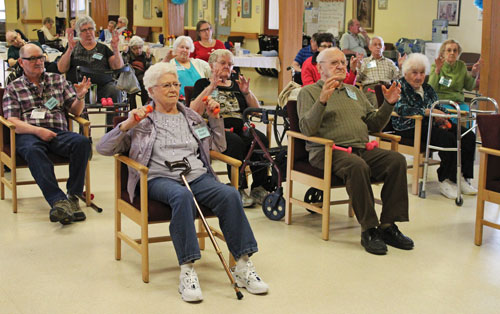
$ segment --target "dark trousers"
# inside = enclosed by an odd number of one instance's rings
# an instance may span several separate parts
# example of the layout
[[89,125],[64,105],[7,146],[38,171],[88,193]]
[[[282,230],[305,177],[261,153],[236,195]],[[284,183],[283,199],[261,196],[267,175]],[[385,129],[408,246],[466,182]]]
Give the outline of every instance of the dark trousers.
[[[147,91],[145,88],[142,80],[139,81],[141,89],[140,96],[142,104],[142,106],[145,106],[149,99],[149,96]],[[128,98],[130,103],[130,110],[136,109],[137,107],[136,96],[138,96],[138,93],[134,93],[136,94],[128,94]]]
[[[243,132],[242,128],[242,119],[224,118],[225,128],[229,129],[229,128],[233,127],[233,132],[226,132],[227,149],[223,153],[238,160],[243,161],[245,158],[250,148],[253,138],[251,132]],[[263,166],[252,166],[250,167],[252,174],[252,189],[257,187],[266,185],[268,177],[267,171],[267,167]],[[255,130],[260,139],[267,148],[268,146],[268,139],[262,132]],[[248,187],[247,183],[246,176],[242,175],[239,181],[240,189],[244,189]],[[260,155],[253,153],[250,159],[251,161],[259,160]],[[228,166],[228,175],[230,175],[230,166]],[[255,149],[260,149],[260,147],[256,144]],[[241,122],[235,121],[236,120],[240,120]]]
[[[363,231],[379,225],[379,220],[376,213],[374,205],[375,201],[371,185],[371,179],[384,182],[381,193],[381,198],[383,205],[380,220],[380,224],[392,223],[399,221],[409,221],[408,209],[407,172],[406,158],[403,155],[397,152],[375,148],[370,151],[363,149],[354,149],[351,154],[338,150],[334,150],[332,156],[332,173],[344,180],[347,192],[351,200],[354,211]],[[324,161],[324,154],[319,154],[317,160],[311,160],[313,166],[323,169]]]
[[[103,98],[108,98],[108,97],[112,98],[114,104],[121,101],[120,93],[122,92],[116,88],[116,84],[114,82],[110,82],[102,86],[98,86],[97,91],[98,102],[100,102],[102,97]],[[111,112],[106,114],[106,124],[112,126],[106,128],[106,132],[110,131],[113,127],[112,128],[113,123],[113,119],[116,115],[116,113],[114,113],[114,108],[110,107],[112,108],[106,108],[106,111]]]
[[59,187],[54,172],[54,165],[48,156],[48,152],[56,154],[60,156],[69,158],[69,178],[67,182],[67,193],[74,195],[81,195],[83,191],[84,182],[87,164],[91,150],[91,144],[88,138],[73,132],[50,129],[58,135],[51,140],[47,142],[32,134],[16,134],[16,149],[23,159],[27,161],[30,171],[36,182],[42,191],[45,198],[51,207],[57,201],[66,199],[66,195]]
[[[473,178],[473,170],[475,154],[475,145],[476,137],[473,132],[468,132],[461,140],[461,170],[464,178]],[[439,151],[438,153],[441,160],[440,165],[437,171],[439,181],[441,182],[448,179],[456,183],[457,171],[457,153],[453,151]],[[432,127],[430,143],[435,146],[451,148],[457,147],[457,138],[456,140],[457,125],[452,122],[452,127],[448,130],[442,129],[437,126]],[[410,129],[403,131],[396,131],[396,134],[406,138],[414,139],[414,129]],[[422,129],[422,134],[421,139],[423,147],[425,147],[427,138],[428,128],[428,124],[423,122]],[[461,127],[461,135],[468,129]]]

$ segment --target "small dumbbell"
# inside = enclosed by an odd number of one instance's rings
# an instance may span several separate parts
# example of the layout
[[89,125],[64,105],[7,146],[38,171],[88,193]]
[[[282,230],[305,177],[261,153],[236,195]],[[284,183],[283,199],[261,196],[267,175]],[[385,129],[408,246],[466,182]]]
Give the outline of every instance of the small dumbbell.
[[[213,114],[215,115],[219,114],[220,110],[220,109],[221,108],[217,107],[213,110]],[[204,96],[202,100],[203,102],[207,102],[208,98],[208,96]]]
[[369,151],[373,150],[374,148],[379,146],[379,143],[375,140],[372,141],[365,144],[365,146],[366,150]]
[[[94,199],[94,195],[95,194],[91,193],[90,198],[92,201]],[[87,192],[83,191],[83,197],[86,198],[86,193]]]
[[349,147],[345,148],[340,146],[334,145],[332,147],[332,151],[335,150],[345,151],[346,152],[350,154],[351,152],[352,154],[352,147]]
[[[151,105],[147,105],[145,109],[148,114],[152,112],[153,112],[153,107]],[[135,121],[139,122],[140,121],[143,119],[141,118],[136,114],[134,114],[134,117]]]

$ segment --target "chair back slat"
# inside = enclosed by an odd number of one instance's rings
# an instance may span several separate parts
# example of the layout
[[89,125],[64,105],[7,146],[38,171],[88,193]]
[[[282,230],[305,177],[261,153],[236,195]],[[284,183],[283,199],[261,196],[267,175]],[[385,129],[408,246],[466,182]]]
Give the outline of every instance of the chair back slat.
[[[297,101],[293,100],[289,100],[286,105],[290,126],[290,130],[297,132],[300,132],[299,123],[298,113],[297,108]],[[305,147],[305,141],[301,139],[295,139],[295,147],[294,156],[295,161],[308,161],[308,153]]]

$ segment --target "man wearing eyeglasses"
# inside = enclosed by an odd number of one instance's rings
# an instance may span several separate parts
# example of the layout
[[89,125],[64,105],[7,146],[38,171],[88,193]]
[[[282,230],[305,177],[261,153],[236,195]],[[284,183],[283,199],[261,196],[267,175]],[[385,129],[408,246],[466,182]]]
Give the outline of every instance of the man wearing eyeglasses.
[[[321,52],[317,57],[321,79],[314,84],[303,87],[298,96],[298,113],[300,130],[304,135],[326,138],[334,141],[335,145],[352,148],[352,153],[340,150],[332,150],[332,173],[345,181],[347,191],[350,197],[355,214],[362,228],[361,243],[365,250],[373,254],[386,254],[388,245],[409,251],[414,245],[412,240],[400,232],[395,222],[408,221],[408,199],[406,169],[406,159],[398,152],[384,150],[377,147],[369,150],[365,147],[369,140],[369,131],[378,132],[388,123],[394,104],[398,101],[401,90],[399,84],[393,83],[389,89],[383,87],[385,101],[378,110],[371,105],[364,94],[356,87],[342,83],[346,76],[346,57],[338,48],[330,48]],[[306,149],[309,153],[309,161],[315,168],[324,169],[324,145],[306,142]],[[373,192],[371,188],[371,178],[384,182],[381,194],[383,206],[380,221],[375,211]]]
[[[76,73],[77,66],[82,66],[97,71],[105,71],[121,69],[124,65],[123,60],[118,48],[119,40],[118,33],[114,30],[111,42],[111,49],[104,44],[97,42],[95,36],[95,22],[88,16],[82,16],[76,22],[75,27],[80,37],[80,42],[75,42],[72,29],[68,31],[68,46],[58,62],[58,68],[61,73],[67,73],[68,80],[74,83],[78,81]],[[113,102],[118,103],[120,92],[116,87],[111,75],[105,74],[89,73],[88,76],[92,80],[93,84],[97,84],[97,99],[112,97]],[[112,125],[113,118],[114,114],[106,114],[106,125]]]
[[[90,86],[91,82],[84,77],[81,83],[71,86],[62,75],[58,74],[45,72],[44,65],[45,57],[39,47],[33,44],[26,44],[20,50],[19,63],[25,73],[6,87],[3,99],[3,107],[4,117],[16,126],[16,150],[28,164],[32,175],[42,191],[45,198],[51,207],[50,214],[50,221],[68,224],[72,222],[85,220],[86,216],[79,206],[77,195],[82,195],[87,163],[91,150],[90,140],[82,135],[68,131],[68,123],[65,115],[69,113],[79,117],[84,107],[84,98]],[[70,158],[69,175],[67,186],[67,194],[60,189],[54,173],[53,165],[48,157],[48,153]]]
[[359,67],[358,74],[359,72],[358,79],[363,87],[363,91],[373,106],[378,106],[378,105],[375,93],[375,86],[379,84],[390,85],[391,81],[400,79],[401,75],[400,68],[406,59],[406,55],[402,56],[398,53],[398,63],[399,67],[390,59],[383,56],[384,46],[384,42],[382,38],[378,36],[374,36],[370,42],[369,49],[371,52],[371,56],[363,59]]

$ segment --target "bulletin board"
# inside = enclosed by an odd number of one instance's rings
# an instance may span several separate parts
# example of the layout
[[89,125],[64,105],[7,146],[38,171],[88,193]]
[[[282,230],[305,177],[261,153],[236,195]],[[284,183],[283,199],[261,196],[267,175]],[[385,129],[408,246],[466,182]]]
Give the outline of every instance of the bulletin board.
[[309,36],[317,32],[331,32],[336,38],[339,34],[339,32],[343,32],[345,28],[345,12],[346,0],[314,0],[312,1],[304,1],[304,32]]
[[215,10],[214,14],[215,18],[215,27],[216,35],[229,35],[231,30],[231,0],[216,0],[215,3]]

